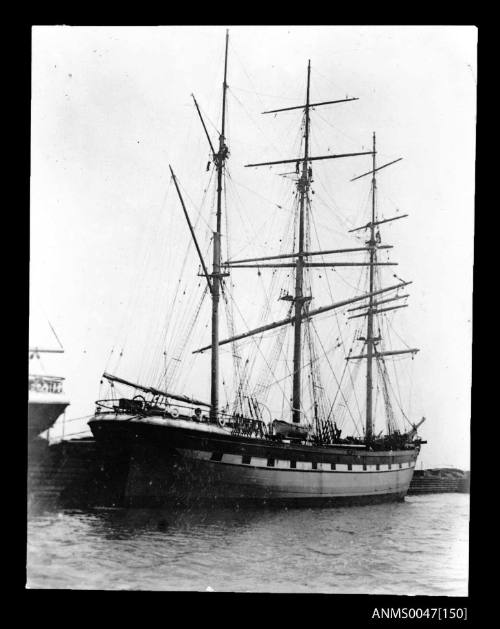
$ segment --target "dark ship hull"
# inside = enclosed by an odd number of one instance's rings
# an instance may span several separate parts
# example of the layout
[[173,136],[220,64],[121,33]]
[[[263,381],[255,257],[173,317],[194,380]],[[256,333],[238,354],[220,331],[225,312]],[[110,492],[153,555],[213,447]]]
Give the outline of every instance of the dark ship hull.
[[89,423],[96,440],[110,456],[114,451],[119,459],[128,458],[129,466],[121,467],[123,500],[128,506],[157,506],[220,503],[235,505],[250,503],[313,506],[341,504],[359,504],[403,500],[413,475],[419,448],[389,451],[369,451],[365,448],[345,444],[322,446],[277,442],[265,438],[243,437],[217,425],[200,424],[184,419],[121,417],[110,415],[96,415]]

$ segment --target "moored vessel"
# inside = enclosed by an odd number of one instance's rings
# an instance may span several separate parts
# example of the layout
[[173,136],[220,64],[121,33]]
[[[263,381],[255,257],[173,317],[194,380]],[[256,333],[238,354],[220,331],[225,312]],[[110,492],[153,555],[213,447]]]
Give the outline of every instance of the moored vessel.
[[[377,204],[377,172],[402,158],[378,166],[376,137],[373,133],[370,150],[320,155],[311,155],[311,112],[318,108],[358,100],[347,97],[312,103],[310,96],[311,63],[307,66],[306,104],[263,112],[274,114],[296,110],[302,113],[300,156],[246,165],[255,168],[293,165],[292,173],[280,173],[295,182],[294,202],[289,229],[291,236],[283,245],[293,248],[269,255],[222,260],[223,201],[226,187],[226,162],[229,157],[226,121],[228,38],[226,34],[221,127],[215,148],[196,99],[192,97],[210,148],[208,168],[213,164],[216,176],[216,208],[211,272],[202,252],[173,167],[170,173],[198,256],[206,294],[211,300],[211,343],[191,353],[210,352],[210,402],[171,390],[167,377],[158,387],[137,383],[106,372],[102,379],[113,389],[118,385],[134,390],[130,397],[112,395],[97,402],[95,415],[88,423],[99,446],[119,462],[124,502],[133,505],[188,504],[214,502],[241,504],[248,502],[303,505],[383,502],[403,499],[407,492],[422,443],[416,432],[423,420],[413,422],[399,405],[395,410],[387,363],[395,356],[414,356],[419,349],[386,347],[381,322],[388,313],[405,307],[408,295],[402,291],[411,283],[393,276],[388,283],[382,284],[382,269],[396,264],[380,256],[393,247],[382,243],[380,226],[406,216],[380,217]],[[370,169],[352,180],[371,176],[369,222],[348,231],[364,239],[350,247],[314,250],[312,246],[312,165],[319,160],[369,157]],[[236,335],[230,318],[228,338],[220,339],[220,306],[227,303],[231,288],[228,278],[237,268],[284,273],[278,299],[285,309],[282,317]],[[334,378],[338,386],[325,385],[319,364],[327,355],[314,321],[339,310],[358,323],[340,376]],[[363,289],[359,282],[355,294],[312,309],[314,273],[345,267],[359,269],[364,277]],[[354,382],[351,364],[359,372],[363,364],[364,377],[360,387],[365,402],[363,428],[355,435],[343,435],[349,398],[342,390]],[[265,384],[254,369],[255,360],[241,358],[243,340],[264,335],[278,329],[270,344]],[[220,347],[230,345],[235,364],[232,392],[221,405]],[[268,404],[268,389],[286,379],[291,388],[283,391],[280,417]],[[363,253],[364,260],[331,261],[330,256]],[[385,424],[375,429],[378,397],[382,400]],[[286,365],[283,379],[277,378],[274,370],[280,361]],[[334,349],[345,349],[343,338]],[[288,331],[292,341],[284,342]]]
[[[31,440],[50,428],[64,412],[69,404],[67,397],[64,392],[63,387],[65,378],[62,376],[49,374],[41,358],[56,354],[64,354],[62,345],[58,348],[45,348],[33,347],[29,349],[28,399],[28,439]],[[57,340],[59,341],[53,329],[52,330]]]

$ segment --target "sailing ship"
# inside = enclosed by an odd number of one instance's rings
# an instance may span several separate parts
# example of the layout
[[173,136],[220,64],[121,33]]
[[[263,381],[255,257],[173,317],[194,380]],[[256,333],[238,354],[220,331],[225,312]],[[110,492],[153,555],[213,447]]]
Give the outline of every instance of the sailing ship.
[[[296,186],[293,231],[294,250],[260,257],[223,261],[221,247],[226,164],[229,154],[226,121],[228,38],[226,32],[221,125],[216,148],[194,95],[194,103],[210,148],[210,158],[216,170],[216,209],[211,272],[204,258],[175,173],[170,166],[171,176],[200,262],[201,276],[211,300],[211,343],[193,351],[193,355],[210,351],[210,402],[158,386],[148,386],[105,372],[102,378],[113,390],[116,385],[133,388],[131,397],[115,396],[97,401],[96,412],[88,423],[98,444],[116,461],[116,474],[122,474],[122,497],[127,505],[191,504],[209,502],[307,505],[393,501],[405,498],[423,440],[416,434],[421,421],[411,421],[401,409],[399,418],[390,401],[387,362],[394,356],[417,354],[418,348],[386,349],[378,321],[386,312],[405,307],[408,295],[402,292],[411,282],[392,279],[389,285],[380,286],[380,269],[394,263],[381,261],[379,253],[391,247],[381,243],[380,225],[404,217],[380,218],[377,211],[377,172],[398,160],[378,166],[375,133],[370,150],[339,154],[311,155],[311,110],[358,99],[348,98],[310,102],[311,65],[309,60],[305,104],[263,112],[276,114],[296,110],[302,113],[302,155],[276,161],[247,164],[252,168],[291,165],[296,169],[290,175]],[[368,223],[350,231],[367,235],[361,247],[315,251],[310,249],[310,233],[312,166],[315,161],[370,156],[371,169],[355,178],[371,177],[371,214]],[[311,325],[317,316],[347,308],[348,317],[362,323],[364,333],[353,340],[363,348],[345,357],[345,372],[353,365],[366,365],[364,428],[359,435],[342,436],[334,406],[324,403],[330,393],[325,391],[312,341]],[[260,386],[261,397],[244,393],[250,377],[251,362],[239,369],[239,380],[233,383],[233,401],[221,406],[220,348],[229,343],[237,361],[241,341],[278,329],[274,357],[284,354],[283,332],[293,333],[292,369],[287,372],[292,394],[280,417],[273,417]],[[230,286],[226,278],[237,269],[284,270],[289,274],[291,291],[282,290],[278,299],[286,304],[287,316],[221,340],[219,306]],[[367,276],[366,290],[330,304],[312,308],[311,273],[342,266],[359,267]],[[386,430],[375,430],[374,387],[375,369],[378,374],[386,412]],[[325,256],[361,252],[368,258],[358,262],[325,261]],[[307,366],[311,404],[303,404]],[[399,419],[409,422],[407,431],[399,427]],[[305,348],[309,348],[309,362],[305,364]]]

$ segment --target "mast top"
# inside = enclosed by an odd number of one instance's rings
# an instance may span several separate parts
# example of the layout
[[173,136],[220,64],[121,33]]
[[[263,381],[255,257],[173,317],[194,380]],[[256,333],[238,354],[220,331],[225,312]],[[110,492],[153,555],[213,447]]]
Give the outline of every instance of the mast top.
[[228,53],[228,49],[229,31],[227,28],[226,33],[225,53],[224,70],[223,93],[222,114],[221,137],[221,143],[225,138],[225,119],[226,101],[227,79],[227,71]]

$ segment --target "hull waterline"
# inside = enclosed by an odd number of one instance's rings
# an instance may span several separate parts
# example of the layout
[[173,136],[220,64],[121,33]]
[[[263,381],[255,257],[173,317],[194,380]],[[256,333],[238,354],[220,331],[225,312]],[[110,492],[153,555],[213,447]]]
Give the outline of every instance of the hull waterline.
[[88,423],[96,440],[107,453],[129,461],[127,468],[121,467],[122,501],[129,506],[191,505],[212,503],[237,505],[254,504],[312,506],[373,503],[402,500],[406,494],[414,471],[418,449],[371,452],[361,448],[342,446],[321,447],[273,442],[269,440],[239,437],[217,426],[195,426],[191,422],[159,418],[137,419],[123,419],[96,417]]

